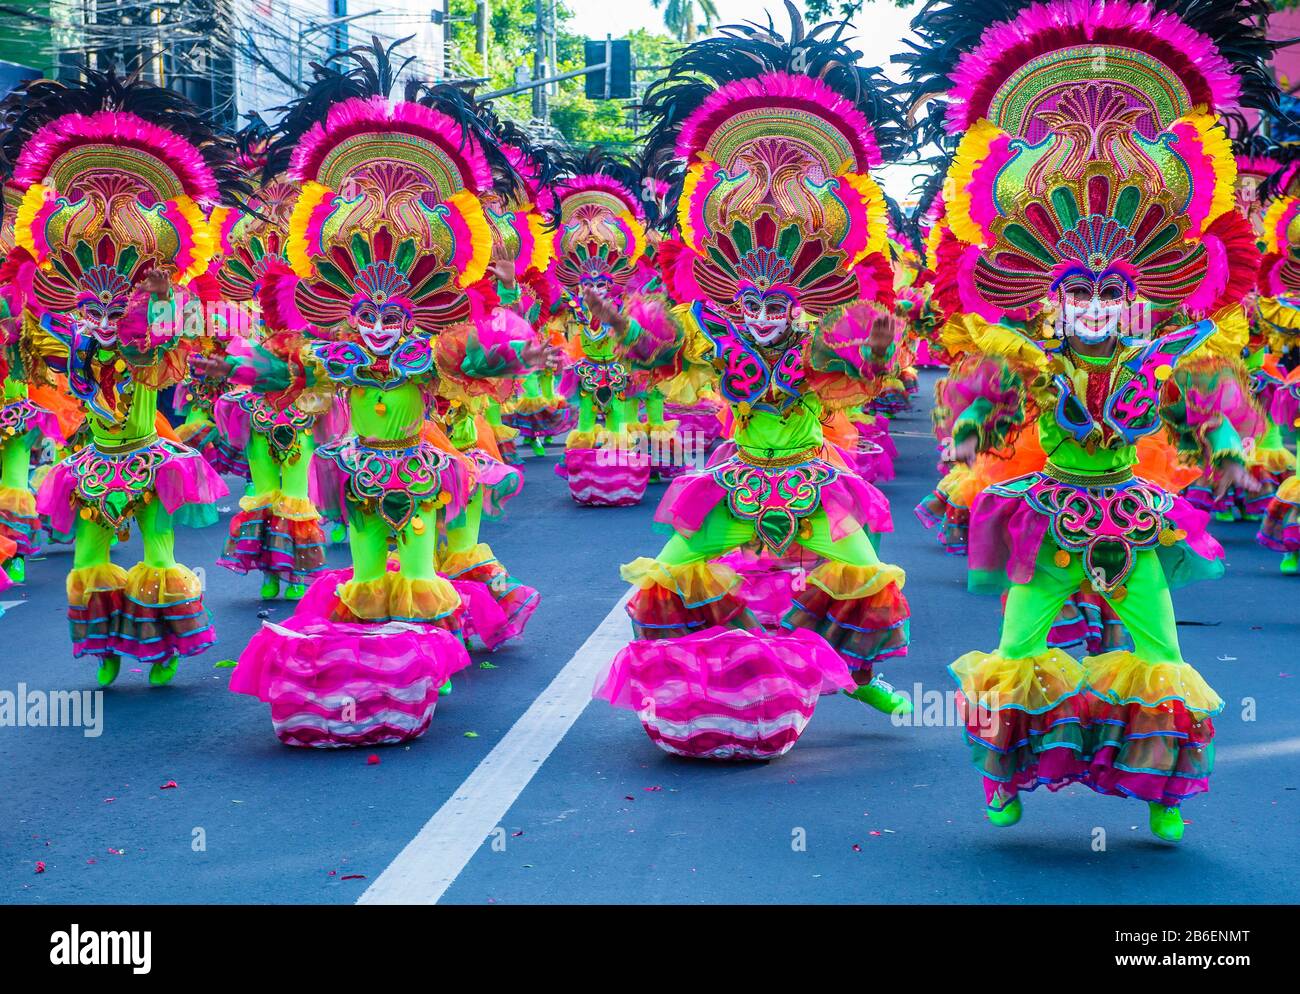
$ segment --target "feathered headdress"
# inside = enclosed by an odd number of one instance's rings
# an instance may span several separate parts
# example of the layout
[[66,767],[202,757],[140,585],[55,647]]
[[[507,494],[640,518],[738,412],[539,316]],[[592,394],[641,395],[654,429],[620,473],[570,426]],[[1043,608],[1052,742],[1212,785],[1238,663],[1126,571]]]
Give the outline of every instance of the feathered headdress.
[[553,259],[553,242],[546,218],[555,210],[552,186],[555,180],[556,166],[552,150],[534,139],[514,122],[499,120],[489,105],[480,105],[480,115],[489,126],[500,147],[503,163],[495,167],[497,189],[484,195],[483,202],[493,236],[492,258],[513,261],[517,278],[535,280],[548,269]]
[[1270,48],[1263,31],[1269,7],[1260,0],[987,0],[978,5],[931,0],[912,23],[921,41],[905,61],[919,99],[945,94],[943,114],[930,113],[925,131],[938,125],[961,138],[948,174],[947,231],[937,253],[959,291],[962,308],[991,318],[1044,301],[1068,274],[1120,274],[1139,297],[1158,309],[1209,311],[1236,301],[1247,291],[1257,258],[1249,223],[1233,209],[1236,164],[1218,116],[1239,106],[1276,107],[1277,92],[1265,67]]
[[787,3],[793,27],[788,41],[769,25],[731,26],[685,49],[662,80],[649,89],[644,108],[658,120],[648,139],[647,162],[662,175],[665,161],[681,163],[680,180],[670,192],[684,248],[673,275],[673,295],[681,300],[706,299],[729,311],[745,288],[785,291],[813,316],[866,297],[888,303],[893,291],[887,255],[886,199],[869,172],[902,144],[901,116],[878,69],[863,67],[842,36],[848,22],[825,23],[806,33],[795,7]]
[[426,334],[471,317],[477,306],[471,287],[484,276],[492,248],[492,233],[478,196],[494,187],[493,163],[504,159],[466,94],[451,86],[407,85],[404,100],[394,102],[388,96],[402,67],[392,68],[392,48],[384,49],[376,39],[371,48],[343,52],[335,61],[351,67],[344,73],[330,65],[316,66],[316,84],[290,108],[269,153],[267,169],[301,185],[289,220],[285,254],[298,281],[279,280],[261,294],[267,318],[289,328],[305,322],[321,330],[341,327],[360,301],[399,303],[410,310],[415,327]]
[[266,175],[268,152],[272,136],[271,130],[260,117],[254,116],[253,120],[235,136],[238,148],[237,162],[256,183],[246,211],[219,207],[212,214],[211,221],[219,236],[216,276],[223,299],[232,302],[246,302],[256,300],[269,269],[287,267],[285,246],[291,212],[299,190],[298,184],[283,175]]
[[553,237],[555,260],[554,274],[559,286],[576,298],[583,281],[606,280],[618,295],[633,281],[646,248],[646,216],[641,201],[641,176],[631,162],[597,147],[580,156],[568,156],[561,160],[562,177],[555,186],[557,220]]
[[207,212],[221,203],[233,203],[245,190],[231,140],[214,132],[189,102],[176,93],[111,73],[88,71],[75,83],[34,80],[8,101],[10,128],[0,144],[8,190],[23,192],[14,212],[13,240],[39,265],[32,287],[35,306],[59,313],[70,312],[90,299],[106,307],[122,305],[149,269],[165,268],[179,285],[204,272],[216,249],[216,237],[207,220]]

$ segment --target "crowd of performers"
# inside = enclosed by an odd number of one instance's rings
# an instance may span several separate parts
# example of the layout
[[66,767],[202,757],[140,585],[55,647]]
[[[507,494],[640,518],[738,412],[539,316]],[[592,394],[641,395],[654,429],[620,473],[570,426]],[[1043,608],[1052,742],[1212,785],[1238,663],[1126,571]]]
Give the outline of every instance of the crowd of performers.
[[[67,611],[74,656],[92,658],[102,687],[118,680],[124,659],[160,685],[217,637],[198,575],[175,558],[175,528],[218,526],[218,504],[238,502],[218,565],[261,582],[257,597],[292,601],[291,614],[238,648],[230,689],[269,702],[275,733],[288,745],[330,747],[402,742],[423,734],[469,653],[522,638],[541,595],[497,558],[482,529],[523,490],[525,456],[564,443],[557,469],[577,504],[611,508],[641,503],[651,482],[667,483],[654,517],[667,542],[624,566],[632,636],[599,679],[594,696],[634,712],[664,751],[708,759],[774,758],[794,746],[822,695],[839,691],[886,715],[912,708],[879,674],[909,652],[904,570],[877,552],[892,512],[877,484],[894,476],[889,418],[912,405],[918,366],[943,367],[933,404],[939,480],[915,513],[968,568],[970,590],[1002,595],[1001,640],[951,663],[990,822],[1014,825],[1026,791],[1075,785],[1147,802],[1158,838],[1182,837],[1181,801],[1208,788],[1220,698],[1180,652],[1170,588],[1223,573],[1223,551],[1208,527],[1249,521],[1289,574],[1300,572],[1300,486],[1293,450],[1300,414],[1300,152],[1264,137],[1279,96],[1267,69],[1266,4],[1252,0],[1007,0],[979,5],[933,0],[918,11],[900,85],[859,59],[845,23],[733,26],[683,48],[642,102],[652,126],[636,158],[538,141],[462,87],[401,78],[396,57],[377,42],[314,67],[314,83],[275,119],[225,134],[176,94],[114,71],[26,83],[0,104],[0,316],[5,394],[0,416],[0,588],[30,582],[26,562],[45,542],[72,544]],[[871,173],[938,147],[917,211],[904,218]],[[113,559],[135,522],[144,557],[129,568]],[[329,546],[347,547],[349,567],[327,568]]]

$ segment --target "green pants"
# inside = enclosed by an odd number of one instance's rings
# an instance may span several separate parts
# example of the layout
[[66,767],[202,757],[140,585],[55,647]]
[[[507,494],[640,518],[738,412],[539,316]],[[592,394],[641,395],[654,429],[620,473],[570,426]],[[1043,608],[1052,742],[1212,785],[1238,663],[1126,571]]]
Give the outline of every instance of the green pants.
[[[1054,564],[1055,544],[1048,538],[1038,552],[1033,578],[1028,583],[1013,585],[1007,596],[999,653],[1009,659],[1021,659],[1048,653],[1047,638],[1054,621],[1065,602],[1086,579],[1080,555],[1072,555],[1069,566],[1061,567]],[[1106,598],[1133,637],[1135,654],[1147,662],[1182,662],[1170,592],[1158,555],[1154,550],[1136,552],[1134,567],[1126,582],[1126,596]]]

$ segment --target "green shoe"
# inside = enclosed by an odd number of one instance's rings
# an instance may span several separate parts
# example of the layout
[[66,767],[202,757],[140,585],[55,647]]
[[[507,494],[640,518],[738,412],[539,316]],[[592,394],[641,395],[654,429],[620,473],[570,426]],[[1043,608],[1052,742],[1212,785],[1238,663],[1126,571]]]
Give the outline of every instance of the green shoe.
[[1149,824],[1151,832],[1160,839],[1171,842],[1176,842],[1182,839],[1184,832],[1184,823],[1180,810],[1176,807],[1167,807],[1155,802],[1149,802]]
[[25,583],[25,559],[21,556],[17,556],[4,565],[5,571],[11,582],[17,584]]
[[546,454],[545,442],[539,437],[534,437],[531,441],[531,447],[534,454],[538,456],[545,456]]
[[1280,566],[1280,571],[1285,575],[1296,575],[1300,570],[1300,552],[1288,552],[1283,557]]
[[177,672],[180,657],[174,656],[166,663],[155,662],[151,667],[148,678],[151,685],[156,686],[161,686],[170,682]]
[[347,537],[346,526],[341,522],[334,525],[330,533],[330,541],[334,544],[341,544],[346,541]]
[[1232,511],[1217,511],[1213,513],[1213,520],[1222,523],[1232,523],[1236,521],[1236,514]]
[[298,601],[303,597],[306,591],[306,584],[294,583],[286,586],[284,593],[285,599],[291,601]]
[[449,678],[446,683],[439,688],[438,693],[440,697],[446,696],[452,694],[452,682]]
[[100,687],[106,687],[113,683],[120,671],[121,663],[120,657],[116,655],[106,655],[101,658],[97,673],[97,681]]
[[1018,795],[1001,808],[996,808],[991,802],[986,809],[987,816],[991,824],[997,827],[1010,827],[1018,823],[1021,818],[1023,811],[1022,803]]
[[876,675],[869,684],[860,686],[852,692],[844,691],[846,695],[886,714],[908,715],[913,712],[913,704],[906,696]]
[[279,580],[273,577],[268,577],[264,581],[259,592],[262,600],[273,600],[279,596],[280,588],[280,584]]

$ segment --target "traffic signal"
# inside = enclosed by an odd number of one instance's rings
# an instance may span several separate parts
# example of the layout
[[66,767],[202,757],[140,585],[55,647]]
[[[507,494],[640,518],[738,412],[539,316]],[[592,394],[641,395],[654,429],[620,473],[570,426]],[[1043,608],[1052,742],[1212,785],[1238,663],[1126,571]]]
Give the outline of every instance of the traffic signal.
[[585,40],[585,66],[605,64],[608,50],[610,68],[589,72],[585,77],[585,95],[590,99],[630,99],[632,95],[632,61],[630,40]]

